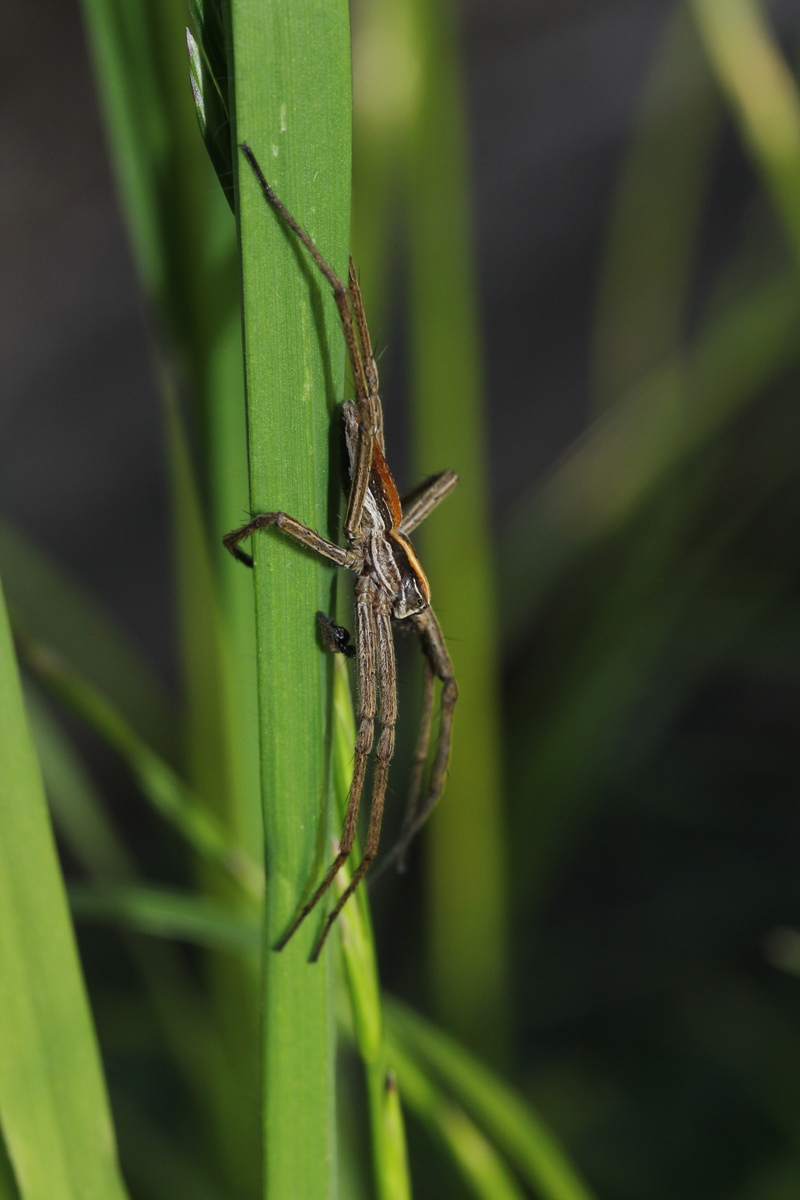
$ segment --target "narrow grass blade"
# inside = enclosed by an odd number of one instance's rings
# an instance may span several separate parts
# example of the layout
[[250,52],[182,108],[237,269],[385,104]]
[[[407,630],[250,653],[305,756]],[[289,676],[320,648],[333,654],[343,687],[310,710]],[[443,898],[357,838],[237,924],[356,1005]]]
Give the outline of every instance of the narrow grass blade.
[[127,1194],[117,1166],[113,1132],[96,1043],[46,807],[43,788],[25,716],[16,664],[3,599],[0,593],[0,821],[0,1111],[5,1141],[23,1200],[122,1200]]
[[398,1076],[406,1105],[448,1152],[473,1195],[480,1200],[524,1200],[524,1194],[493,1144],[459,1106],[446,1096],[404,1046],[391,1039],[390,1044],[392,1056],[397,1065]]
[[405,1127],[399,1091],[394,1071],[387,1070],[380,1079],[380,1093],[377,1098],[371,1100],[372,1107],[378,1109],[383,1124],[382,1139],[384,1147],[384,1164],[381,1176],[382,1186],[378,1190],[379,1200],[411,1200],[411,1185],[406,1144]]
[[[269,878],[265,914],[264,1077],[265,1194],[270,1200],[321,1199],[336,1193],[333,1052],[335,1043],[328,950],[315,967],[307,962],[319,920],[309,919],[279,956],[271,951],[324,867],[329,853],[326,706],[328,663],[316,640],[315,610],[332,608],[332,571],[280,536],[262,535],[253,541],[262,796]],[[237,200],[242,270],[252,512],[283,509],[326,534],[337,536],[338,481],[330,479],[331,461],[338,461],[339,427],[332,417],[343,387],[344,350],[331,290],[266,203],[244,157],[237,153]],[[349,217],[351,100],[348,9],[343,0],[321,6],[313,0],[296,0],[288,21],[282,5],[261,0],[231,0],[231,42],[235,83],[234,142],[248,142],[272,185],[340,275],[346,278]]]
[[409,126],[417,104],[419,76],[414,25],[410,4],[394,0],[361,0],[352,6],[353,34],[353,195],[352,250],[375,348],[385,344],[387,311],[390,306],[389,285],[399,264],[400,246],[397,231],[404,221],[403,203],[405,159]]
[[[190,86],[185,37],[188,7],[180,0],[86,0],[84,4],[117,179],[147,300],[159,321],[158,366],[164,399],[170,473],[183,691],[186,701],[181,771],[233,844],[259,864],[263,856],[258,769],[252,590],[245,572],[236,572],[226,555],[223,579],[221,536],[249,509],[236,231],[229,204],[233,189],[231,129],[226,110],[230,80],[224,22],[228,8],[215,0],[192,4],[202,61],[207,143],[213,145],[223,196],[198,130]],[[204,964],[216,1025],[225,1044],[225,1070],[206,1094],[217,1110],[210,1124],[230,1187],[252,1194],[259,1186],[261,1159],[254,1101],[259,1085],[260,970],[251,960],[217,962],[210,951]],[[248,899],[205,859],[199,862],[198,881],[204,891],[233,905]]]
[[242,849],[231,845],[224,830],[192,791],[165,762],[148,747],[104,698],[71,670],[65,662],[39,643],[26,636],[18,635],[26,662],[57,696],[74,711],[78,713],[125,758],[138,781],[144,794],[158,812],[174,826],[204,859],[226,872],[253,899],[259,898],[263,889],[263,878],[260,868]]
[[[375,1186],[377,1200],[410,1200],[411,1188],[402,1110],[395,1077],[384,1042],[379,979],[369,911],[368,890],[362,885],[339,917],[344,967],[350,995],[353,1032],[364,1066],[367,1079]],[[356,732],[346,658],[336,655],[334,659],[333,710],[333,778],[339,813],[343,818],[352,775]],[[336,880],[340,894],[350,880],[349,872],[343,868]],[[356,844],[351,861],[358,861],[359,848]]]
[[[171,947],[134,937],[125,937],[126,948],[140,976],[167,1050],[201,1109],[212,1107],[214,1098],[225,1095],[225,1084],[229,1077],[229,1062],[219,1042],[219,1031],[199,1000],[196,985],[180,956]],[[123,888],[136,878],[135,866],[105,814],[102,804],[72,748],[40,698],[29,687],[26,699],[50,804],[60,834],[92,880]],[[226,938],[229,962],[234,942],[245,944],[251,954],[254,934]],[[245,924],[240,915],[225,911],[225,917]],[[206,901],[196,898],[201,907]]]
[[168,939],[179,940],[216,949],[257,952],[261,936],[257,922],[246,922],[236,913],[203,897],[183,892],[148,886],[113,886],[73,885],[69,891],[70,905],[76,918],[112,925],[119,928]]
[[30,683],[25,689],[26,706],[50,808],[59,833],[74,856],[91,877],[102,880],[120,880],[133,873],[132,862],[115,833],[94,785],[65,734],[34,686]]
[[0,1200],[20,1200],[20,1194],[15,1181],[12,1168],[2,1137],[2,1133],[0,1129]]
[[[518,901],[527,914],[528,929],[564,840],[575,827],[587,805],[604,793],[597,783],[609,775],[639,704],[647,693],[661,692],[662,721],[669,722],[681,697],[685,697],[741,644],[748,632],[774,614],[785,586],[779,575],[756,573],[741,590],[731,586],[730,551],[768,498],[797,472],[793,457],[772,460],[770,472],[751,485],[713,533],[687,550],[694,519],[709,491],[709,475],[701,470],[681,476],[679,490],[667,484],[665,502],[654,504],[632,542],[628,542],[626,561],[570,645],[567,661],[559,666],[560,686],[550,707],[534,716],[528,699],[517,705],[514,723],[537,748],[535,755],[523,751],[513,767],[521,802],[517,818],[522,829]],[[530,795],[541,799],[535,806],[524,803]],[[673,549],[683,541],[683,553],[676,556]]]
[[192,93],[201,134],[223,190],[232,210],[234,205],[233,188],[232,146],[230,135],[230,111],[228,95],[228,73],[224,26],[224,10],[221,0],[190,0],[188,5],[198,38],[187,28],[187,45]]
[[[256,733],[243,716],[244,705],[237,704],[235,673],[219,587],[198,488],[182,424],[174,401],[168,398],[166,424],[175,517],[175,566],[181,613],[180,632],[186,684],[188,774],[195,791],[218,822],[229,830],[225,836],[246,848],[254,862],[262,858],[262,828],[257,804],[257,766],[253,749],[243,744],[242,732]],[[205,882],[213,890],[225,885],[211,879]],[[240,729],[236,717],[241,713],[245,730]],[[230,571],[232,560],[224,566]]]
[[721,124],[722,106],[691,18],[682,4],[668,18],[648,81],[618,184],[598,288],[592,367],[594,399],[601,409],[629,391],[679,349],[683,341],[696,241],[709,181],[712,148]]
[[800,267],[800,97],[794,78],[771,30],[764,6],[754,0],[690,0],[690,6],[711,64],[737,118],[742,137],[758,168],[780,218],[795,260],[796,269]]
[[468,209],[464,119],[458,67],[455,14],[448,0],[412,0],[414,42],[418,48],[419,93],[410,134],[409,190],[411,255],[410,276],[414,463],[421,477],[446,468],[456,469],[462,484],[419,532],[435,607],[448,641],[460,690],[446,794],[431,824],[428,857],[428,964],[438,1011],[452,1030],[493,1057],[506,1052],[508,970],[506,873],[501,791],[494,565],[490,553],[479,333]]
[[398,1041],[416,1057],[420,1056],[488,1134],[495,1146],[506,1154],[541,1200],[593,1200],[593,1194],[582,1180],[553,1135],[528,1105],[491,1071],[450,1038],[407,1008],[396,1003],[387,1006],[387,1019],[393,1040]]
[[543,593],[584,548],[618,530],[665,478],[759,396],[798,357],[796,330],[800,312],[800,295],[793,277],[782,276],[754,290],[710,323],[684,361],[670,361],[591,425],[545,480],[521,501],[506,529],[501,548],[501,575],[503,579],[503,629],[510,644],[518,634]]

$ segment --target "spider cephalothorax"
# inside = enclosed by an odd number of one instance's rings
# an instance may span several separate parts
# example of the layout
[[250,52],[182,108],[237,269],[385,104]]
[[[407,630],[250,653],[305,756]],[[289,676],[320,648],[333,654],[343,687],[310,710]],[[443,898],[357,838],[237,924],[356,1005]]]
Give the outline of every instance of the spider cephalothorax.
[[[241,146],[267,201],[300,239],[333,289],[354,376],[355,399],[342,405],[351,481],[344,523],[346,548],[335,545],[284,512],[261,513],[224,537],[224,544],[238,560],[252,566],[252,559],[240,547],[240,542],[259,530],[274,527],[338,565],[357,572],[355,646],[351,646],[349,633],[322,613],[317,616],[327,648],[356,658],[358,678],[358,727],[353,772],[339,850],[320,885],[275,948],[280,950],[324,895],[353,848],[360,797],[373,744],[376,716],[380,729],[375,755],[372,801],[363,857],[326,921],[311,958],[314,962],[337,916],[376,857],[397,714],[396,675],[392,621],[408,626],[419,636],[424,656],[424,689],[421,724],[408,803],[400,838],[384,862],[401,861],[406,849],[442,793],[449,754],[453,714],[457,693],[450,658],[430,602],[430,587],[408,536],[459,482],[454,472],[448,470],[423,482],[404,511],[384,453],[383,422],[378,379],[357,278],[351,260],[347,287],[339,280],[313,242],[270,188],[249,146]],[[439,734],[425,798],[420,804],[421,785],[430,742],[435,677],[442,682]]]

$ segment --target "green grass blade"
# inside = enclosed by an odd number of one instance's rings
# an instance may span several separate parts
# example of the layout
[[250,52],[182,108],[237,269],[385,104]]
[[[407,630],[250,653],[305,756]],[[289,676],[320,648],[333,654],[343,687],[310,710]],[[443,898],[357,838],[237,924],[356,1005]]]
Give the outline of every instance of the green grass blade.
[[[376,1196],[381,1200],[410,1200],[411,1190],[403,1117],[395,1078],[384,1042],[379,978],[369,911],[368,890],[362,885],[339,917],[344,967],[350,996],[353,1033],[366,1071]],[[334,660],[333,712],[333,780],[340,816],[344,815],[353,769],[353,748],[357,739],[346,657],[337,654]],[[337,878],[336,887],[340,894],[349,881],[349,872],[343,869]],[[352,861],[358,861],[360,847],[356,844]]]
[[[229,1058],[220,1044],[219,1032],[197,996],[196,983],[173,947],[127,936],[124,944],[139,974],[157,1026],[173,1062],[195,1096],[200,1108],[209,1109],[218,1095],[224,1096],[229,1073]],[[29,687],[26,699],[51,807],[60,834],[92,880],[119,886],[135,879],[135,866],[106,817],[98,796],[69,743],[42,702]],[[242,934],[241,927],[237,936],[228,935],[224,942],[228,951],[245,944],[251,958],[255,934]],[[225,918],[245,924],[239,913],[225,912]],[[196,901],[202,909],[207,902],[200,896]]]
[[26,706],[49,805],[59,833],[75,858],[89,875],[100,880],[120,880],[133,872],[132,862],[115,832],[92,782],[68,739],[37,690],[31,684],[25,688]]
[[796,268],[800,268],[800,96],[794,78],[771,30],[764,7],[754,0],[690,0],[690,5],[712,67],[739,123],[741,135],[758,168],[780,218],[795,260]]
[[396,232],[403,219],[404,174],[408,127],[416,102],[416,89],[419,77],[412,16],[409,4],[390,0],[361,0],[352,7],[353,31],[353,186],[352,251],[368,316],[373,346],[385,345],[386,335],[385,321],[390,300],[388,289],[401,249]]
[[[135,937],[125,937],[125,946],[143,984],[147,1000],[168,1053],[202,1109],[209,1110],[212,1123],[219,1117],[215,1105],[229,1095],[230,1055],[220,1043],[220,1031],[198,997],[196,983],[179,954],[170,946]],[[135,866],[112,828],[91,783],[58,725],[32,689],[28,689],[27,702],[51,808],[60,834],[92,880],[119,888],[135,879]],[[202,897],[187,897],[184,909],[196,902],[202,914],[222,915],[224,924],[237,926],[235,934],[223,927],[220,934],[229,966],[238,961],[229,953],[239,947],[250,961],[258,932],[243,930],[247,923],[239,912],[231,912]],[[162,910],[158,932],[180,936],[181,928],[173,905],[169,929]],[[205,921],[205,945],[219,948],[212,937],[209,921]],[[152,913],[146,929],[136,927],[135,932],[156,932]],[[109,915],[107,922],[135,931],[122,920],[112,922]],[[197,917],[192,924],[193,935],[199,926]],[[109,895],[102,888],[91,895]]]
[[2,1133],[0,1129],[0,1200],[20,1200],[20,1194],[13,1174],[13,1170],[7,1154],[6,1148],[2,1139]]
[[650,75],[617,189],[598,290],[593,352],[593,392],[600,409],[630,390],[677,351],[683,341],[696,241],[709,182],[711,152],[720,127],[721,103],[698,41],[696,29],[684,6],[678,5],[668,19]]
[[797,357],[796,327],[800,313],[800,299],[794,278],[782,276],[751,292],[710,323],[684,361],[670,361],[595,422],[542,483],[521,501],[503,536],[500,565],[503,582],[503,629],[509,643],[519,634],[545,590],[585,547],[618,530],[665,478],[759,396]]
[[108,886],[74,885],[69,890],[70,904],[75,917],[167,939],[179,940],[215,949],[257,952],[262,935],[256,922],[247,922],[238,914],[206,898],[185,892],[148,886]]
[[481,1200],[524,1200],[524,1194],[493,1144],[459,1106],[447,1097],[404,1046],[390,1038],[391,1055],[396,1063],[405,1104],[447,1151],[474,1196]]
[[506,1154],[541,1200],[593,1200],[593,1194],[581,1179],[552,1134],[529,1106],[492,1072],[454,1041],[406,1007],[393,1003],[387,1007],[387,1019],[393,1038],[422,1058],[487,1133],[495,1146]]
[[[333,1066],[334,1028],[328,951],[314,967],[306,962],[320,919],[309,920],[279,956],[271,951],[330,856],[326,717],[329,664],[316,639],[314,611],[332,607],[332,571],[278,535],[262,535],[255,540],[255,589],[262,795],[269,878],[265,915],[264,1079],[265,1193],[270,1200],[321,1199],[336,1192]],[[338,495],[329,482],[331,461],[338,461],[339,428],[333,417],[343,388],[344,349],[331,291],[267,206],[243,157],[237,154],[239,227],[242,261],[252,511],[286,510],[325,534],[337,535]],[[309,0],[297,0],[287,21],[283,6],[258,0],[232,0],[231,11],[236,141],[250,143],[273,186],[339,273],[346,276],[349,217],[351,111],[348,7],[342,0],[321,6]]]
[[0,1111],[5,1141],[23,1200],[124,1200],[126,1191],[117,1166],[113,1132],[96,1043],[46,807],[42,784],[27,724],[4,602],[0,593],[0,812]]
[[414,0],[412,11],[419,54],[420,88],[410,140],[411,315],[414,412],[414,462],[420,477],[450,467],[460,474],[462,484],[420,531],[424,566],[430,577],[434,604],[448,639],[460,691],[445,798],[431,824],[428,854],[429,969],[438,1010],[450,1028],[492,1056],[502,1055],[509,1025],[506,1012],[508,973],[506,870],[502,827],[494,567],[490,555],[477,305],[469,226],[463,114],[457,60],[455,18],[448,0]]
[[[194,789],[219,822],[230,830],[228,837],[248,850],[254,861],[262,857],[262,839],[260,815],[254,803],[257,775],[254,752],[243,743],[242,732],[256,733],[244,716],[247,707],[237,694],[236,671],[223,612],[222,596],[215,574],[214,552],[209,545],[206,523],[186,438],[175,404],[168,398],[166,428],[170,458],[176,540],[175,567],[181,611],[180,632],[186,684],[186,709],[188,774]],[[225,569],[230,570],[230,559],[226,553]],[[244,722],[244,730],[239,728],[238,716]]]
[[19,640],[26,662],[57,696],[69,707],[84,718],[127,762],[138,781],[144,794],[156,810],[177,829],[203,859],[225,872],[252,899],[258,899],[264,890],[261,868],[239,847],[233,845],[221,825],[177,774],[143,741],[103,696],[84,681],[61,659],[39,643],[26,636],[20,636]]

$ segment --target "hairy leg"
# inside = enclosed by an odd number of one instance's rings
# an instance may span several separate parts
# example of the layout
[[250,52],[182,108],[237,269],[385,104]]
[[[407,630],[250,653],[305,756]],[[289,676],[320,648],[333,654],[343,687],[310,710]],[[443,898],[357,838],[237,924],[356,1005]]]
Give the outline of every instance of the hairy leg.
[[393,755],[397,714],[396,669],[390,612],[380,608],[374,615],[377,638],[378,672],[380,683],[380,703],[379,718],[381,730],[376,751],[372,798],[367,836],[363,856],[349,883],[329,915],[311,957],[312,962],[316,960],[333,925],[347,901],[354,892],[377,855],[390,762]]
[[240,549],[239,543],[257,531],[274,527],[303,545],[340,566],[355,569],[360,565],[360,559],[353,551],[342,548],[323,538],[308,526],[282,512],[256,514],[247,524],[224,535],[223,544],[236,559],[248,566],[252,567],[253,563],[252,557]]
[[407,535],[417,527],[459,483],[459,478],[454,471],[445,471],[427,479],[407,496],[401,499],[401,506],[403,510],[403,517],[400,527],[400,532]]
[[[373,608],[373,587],[370,581],[359,582],[356,591],[356,627],[359,692],[358,732],[355,749],[354,768],[338,852],[321,883],[274,949],[281,950],[324,895],[351,852],[355,837],[358,812],[369,753],[372,747],[376,697],[375,677],[376,663],[376,632]],[[318,942],[312,960],[316,958],[322,945]]]
[[449,759],[454,711],[458,694],[451,661],[437,620],[431,608],[409,618],[420,638],[423,652],[435,675],[442,683],[440,723],[437,743],[425,800],[412,817],[406,821],[396,844],[382,862],[373,877],[373,881],[385,872],[389,866],[402,860],[409,845],[427,819],[442,793]]

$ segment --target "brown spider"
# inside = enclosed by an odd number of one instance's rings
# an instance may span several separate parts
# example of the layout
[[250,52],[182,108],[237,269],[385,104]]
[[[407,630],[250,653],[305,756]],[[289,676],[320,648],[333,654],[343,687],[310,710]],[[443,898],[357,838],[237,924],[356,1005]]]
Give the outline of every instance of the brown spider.
[[[322,614],[317,615],[327,648],[357,658],[358,690],[358,727],[353,773],[338,853],[316,891],[274,948],[280,951],[327,891],[352,850],[376,714],[380,728],[375,760],[371,809],[363,858],[325,923],[310,959],[315,962],[334,921],[376,857],[390,762],[393,754],[397,711],[396,674],[392,620],[411,627],[419,637],[425,658],[422,718],[405,817],[399,839],[380,869],[401,859],[443,791],[457,689],[441,629],[430,605],[430,588],[408,536],[459,482],[452,470],[428,478],[411,496],[405,514],[384,455],[383,421],[376,368],[357,278],[350,258],[348,288],[343,285],[310,238],[269,186],[250,147],[241,146],[268,203],[301,241],[333,289],[354,377],[355,400],[342,405],[351,481],[344,526],[348,548],[340,548],[284,512],[262,513],[224,537],[224,545],[239,560],[252,567],[252,559],[238,545],[256,531],[274,527],[335,564],[355,571],[356,637],[352,648],[348,632]],[[419,804],[422,778],[429,747],[435,677],[442,682],[439,736],[425,799]]]

